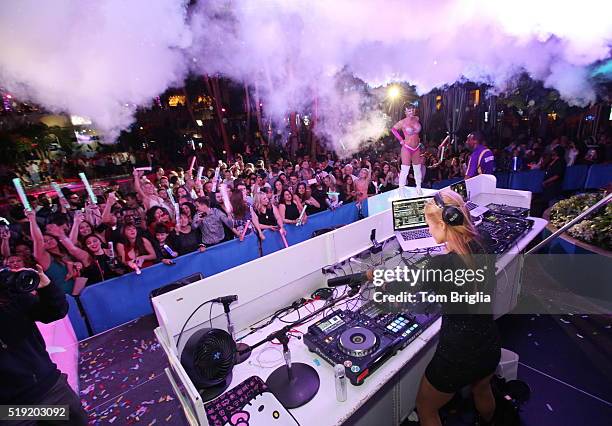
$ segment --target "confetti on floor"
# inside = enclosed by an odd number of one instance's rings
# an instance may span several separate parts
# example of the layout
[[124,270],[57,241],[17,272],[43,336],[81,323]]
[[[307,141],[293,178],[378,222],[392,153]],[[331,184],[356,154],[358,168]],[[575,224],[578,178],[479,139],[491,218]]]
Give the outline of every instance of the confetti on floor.
[[163,350],[154,337],[153,330],[156,326],[155,319],[151,316],[133,321],[106,333],[90,338],[80,344],[79,374],[82,404],[88,412],[90,425],[112,424],[116,425],[137,424],[151,425],[159,423],[182,425],[187,424],[180,405],[163,370],[168,366]]

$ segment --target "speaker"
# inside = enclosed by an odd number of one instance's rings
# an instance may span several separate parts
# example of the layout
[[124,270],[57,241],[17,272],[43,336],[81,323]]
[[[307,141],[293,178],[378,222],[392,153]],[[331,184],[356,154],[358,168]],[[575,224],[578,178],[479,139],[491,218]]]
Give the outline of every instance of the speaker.
[[169,292],[182,287],[191,283],[196,282],[204,278],[203,273],[194,273],[194,274],[187,276],[158,288],[151,291],[149,295],[149,298],[152,310],[153,310],[152,299],[158,296]]

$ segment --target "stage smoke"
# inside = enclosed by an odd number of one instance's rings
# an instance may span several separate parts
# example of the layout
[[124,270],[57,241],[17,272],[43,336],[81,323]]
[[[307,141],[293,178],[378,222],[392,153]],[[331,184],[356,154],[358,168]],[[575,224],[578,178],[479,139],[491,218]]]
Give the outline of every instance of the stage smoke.
[[133,121],[136,107],[149,105],[155,97],[174,84],[182,85],[186,70],[183,50],[190,44],[190,34],[185,23],[185,3],[178,0],[65,0],[51,1],[21,0],[0,2],[0,38],[2,42],[0,57],[0,84],[19,100],[35,102],[54,112],[64,112],[91,118],[98,129],[104,133],[107,142],[113,142],[120,130],[127,128]]
[[261,95],[265,114],[281,125],[292,110],[301,113],[311,109],[316,98],[319,121],[315,130],[332,142],[339,151],[355,149],[359,142],[380,136],[389,125],[381,110],[367,108],[372,101],[358,85],[343,84],[344,75],[353,75],[373,87],[401,80],[414,84],[420,93],[461,80],[490,83],[499,93],[511,89],[517,75],[523,72],[557,90],[568,103],[583,106],[595,101],[595,92],[588,78],[590,64],[610,58],[612,3],[606,0],[565,1],[413,0],[364,1],[346,0],[287,1],[283,0],[201,0],[191,3],[188,13],[184,1],[65,0],[48,4],[34,1],[5,2],[0,5],[0,36],[5,41],[0,59],[0,81],[20,98],[25,96],[51,109],[89,116],[104,130],[114,134],[131,123],[134,105],[145,105],[170,85],[180,81],[188,70],[198,73],[218,74],[247,84]]

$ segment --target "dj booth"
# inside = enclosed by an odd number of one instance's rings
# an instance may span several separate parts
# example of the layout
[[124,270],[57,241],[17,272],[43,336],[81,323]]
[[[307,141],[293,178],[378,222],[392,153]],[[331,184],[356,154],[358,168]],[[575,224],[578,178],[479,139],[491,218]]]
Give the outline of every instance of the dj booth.
[[[327,332],[360,314],[373,328],[383,323],[380,315],[369,322],[364,315],[368,309],[368,290],[362,291],[317,315],[316,311],[328,303],[313,296],[318,289],[327,287],[327,281],[331,278],[378,267],[391,269],[412,259],[412,254],[401,250],[394,235],[390,201],[401,198],[397,190],[368,198],[369,217],[186,286],[155,297],[152,301],[159,325],[155,333],[168,358],[170,366],[166,373],[183,407],[190,424],[269,424],[273,424],[330,425],[353,424],[400,424],[414,408],[417,389],[426,366],[433,355],[441,320],[435,316],[394,316],[386,326],[389,335],[400,329],[403,344],[373,362],[371,371],[365,371],[356,357],[365,355],[351,351],[344,364],[348,377],[359,385],[348,383],[344,402],[338,402],[334,366],[327,362],[343,356],[337,349],[326,355],[310,351],[304,343],[313,341],[308,326]],[[238,295],[238,301],[231,304],[231,327],[238,342],[256,346],[246,361],[233,366],[226,393],[209,403],[201,395],[181,363],[181,355],[191,336],[208,328],[228,330],[228,316],[220,303],[201,304],[228,295]],[[301,406],[286,410],[263,387],[263,381],[282,370],[288,355],[276,340],[259,344],[284,326],[289,340],[285,342],[293,366],[316,372],[320,381],[314,396]],[[521,251],[545,228],[546,220],[529,217],[531,226],[496,259],[497,285],[493,300],[494,313],[498,317],[514,309],[520,289]],[[532,193],[496,188],[495,176],[480,175],[465,182],[470,200],[482,206],[494,203],[529,209]],[[372,229],[382,250],[372,253]],[[349,296],[347,288],[335,287],[334,296]],[[292,305],[282,316],[272,314]],[[413,188],[406,188],[412,198],[417,196]],[[433,195],[435,191],[424,189],[424,195]],[[309,315],[313,317],[308,322],[302,319]],[[276,395],[280,401],[286,395]]]

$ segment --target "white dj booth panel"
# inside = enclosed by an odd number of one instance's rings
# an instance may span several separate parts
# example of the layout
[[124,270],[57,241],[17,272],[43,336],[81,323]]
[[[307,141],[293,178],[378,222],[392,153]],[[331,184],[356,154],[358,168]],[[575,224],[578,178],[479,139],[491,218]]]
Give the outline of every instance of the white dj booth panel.
[[496,177],[493,175],[479,175],[466,180],[466,186],[470,200],[479,205],[485,206],[491,203],[502,204],[530,209],[532,193],[528,191],[505,189],[496,187]]

